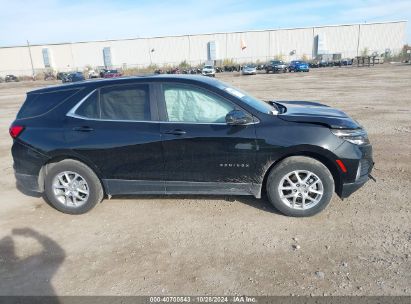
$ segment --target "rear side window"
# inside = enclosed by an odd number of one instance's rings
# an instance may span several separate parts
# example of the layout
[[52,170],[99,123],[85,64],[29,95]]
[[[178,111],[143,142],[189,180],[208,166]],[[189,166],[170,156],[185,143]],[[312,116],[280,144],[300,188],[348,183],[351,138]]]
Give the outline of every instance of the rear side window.
[[98,91],[94,91],[78,108],[76,111],[76,114],[83,117],[92,118],[96,119],[100,118],[99,95],[98,97],[99,92]]
[[124,120],[147,121],[151,120],[149,90],[148,85],[124,85],[105,88],[96,91],[85,100],[78,108],[74,114],[87,118],[95,119],[118,120]]
[[148,87],[145,85],[135,85],[131,86],[127,86],[106,88],[101,89],[100,94],[101,119],[122,120],[141,120],[143,121],[150,120],[150,113],[149,102]]
[[17,119],[33,117],[41,115],[47,112],[60,104],[73,95],[78,92],[78,89],[73,89],[67,90],[58,91],[43,93],[33,93],[27,94],[26,100],[17,115]]

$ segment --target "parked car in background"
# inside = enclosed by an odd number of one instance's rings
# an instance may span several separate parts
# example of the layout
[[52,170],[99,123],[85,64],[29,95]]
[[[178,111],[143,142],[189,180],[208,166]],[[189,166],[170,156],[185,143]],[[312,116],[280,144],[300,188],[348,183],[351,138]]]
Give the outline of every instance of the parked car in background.
[[20,79],[16,76],[11,74],[10,75],[6,75],[4,81],[7,82],[18,82],[19,80]]
[[207,77],[188,75],[155,75],[142,77],[130,77],[43,88],[29,92],[9,131],[13,140],[12,153],[17,187],[27,193],[40,192],[55,209],[71,214],[85,213],[101,202],[104,197],[123,194],[169,194],[250,195],[261,198],[265,192],[269,200],[280,212],[292,216],[312,216],[327,207],[335,191],[343,199],[367,183],[373,166],[372,147],[362,126],[343,112],[319,103],[302,101],[261,101],[232,86]]
[[257,63],[256,68],[258,71],[265,70],[265,66],[267,65],[263,64],[258,64]]
[[291,61],[288,67],[288,70],[291,72],[309,72],[309,66],[307,62],[298,60],[293,60],[295,61]]
[[227,66],[223,66],[225,67],[223,68],[225,72],[233,72],[238,70],[238,66],[232,65],[225,65]]
[[256,75],[257,71],[256,66],[251,64],[247,64],[242,67],[242,74],[245,75]]
[[215,67],[216,74],[217,73],[219,73],[223,72],[223,68],[221,67]]
[[85,80],[84,74],[81,72],[73,72],[69,73],[62,78],[62,82],[65,83],[72,82],[76,82]]
[[182,71],[181,71],[179,67],[175,67],[168,69],[166,72],[166,74],[181,74]]
[[320,61],[319,62],[319,66],[320,68],[325,67],[330,67],[334,66],[333,62],[331,61],[322,60]]
[[216,72],[214,67],[210,65],[205,65],[202,70],[202,75],[204,76],[215,77],[215,74]]
[[69,73],[65,72],[58,72],[56,77],[58,81],[59,80],[63,80],[63,78],[67,76]]
[[273,72],[271,73],[286,72],[287,70],[287,64],[284,62],[280,60],[273,60],[271,61],[265,65],[265,69],[266,73],[268,73]]
[[309,62],[309,68],[317,68],[321,67],[319,65],[319,61],[315,60],[313,60]]
[[341,60],[341,64],[344,66],[352,65],[353,61],[351,58],[345,58]]
[[94,70],[92,70],[94,69],[90,70],[87,72],[89,80],[90,79],[97,78],[99,77],[99,73],[98,73]]
[[118,70],[114,69],[103,69],[100,73],[100,77],[103,78],[113,78],[120,77],[123,75]]

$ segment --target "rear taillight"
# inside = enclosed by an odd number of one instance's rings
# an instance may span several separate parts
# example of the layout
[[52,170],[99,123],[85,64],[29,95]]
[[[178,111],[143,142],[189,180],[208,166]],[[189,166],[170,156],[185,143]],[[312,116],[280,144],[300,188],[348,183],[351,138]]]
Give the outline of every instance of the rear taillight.
[[9,128],[10,137],[11,136],[13,138],[17,138],[21,133],[24,129],[24,126],[14,125]]

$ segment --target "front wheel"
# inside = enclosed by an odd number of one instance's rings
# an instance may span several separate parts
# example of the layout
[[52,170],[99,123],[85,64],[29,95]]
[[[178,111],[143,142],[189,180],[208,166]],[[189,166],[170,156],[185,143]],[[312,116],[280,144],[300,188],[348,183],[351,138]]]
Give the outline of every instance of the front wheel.
[[47,174],[45,177],[45,190],[44,192],[46,201],[59,211],[70,214],[82,214],[87,212],[93,208],[98,203],[102,201],[103,197],[103,189],[99,179],[93,171],[86,165],[76,160],[67,159],[51,165],[49,165]]
[[332,197],[334,190],[334,183],[332,175],[326,166],[317,160],[308,157],[294,156],[285,159],[272,169],[267,180],[267,193],[269,200],[274,206],[278,210],[284,214],[289,216],[302,217],[315,215],[324,209],[329,203]]

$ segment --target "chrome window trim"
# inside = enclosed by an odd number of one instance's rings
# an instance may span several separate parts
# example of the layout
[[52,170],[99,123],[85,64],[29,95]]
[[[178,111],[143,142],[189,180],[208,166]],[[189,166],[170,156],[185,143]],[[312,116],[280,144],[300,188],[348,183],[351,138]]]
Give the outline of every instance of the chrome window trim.
[[76,114],[75,113],[75,112],[82,104],[84,102],[95,92],[98,90],[96,89],[95,89],[90,92],[84,97],[71,109],[69,111],[66,115],[67,116],[79,118],[80,117],[87,118]]
[[[136,123],[134,122],[145,123],[152,123],[185,124],[208,125],[229,125],[226,123],[210,123],[188,122],[180,122],[166,121],[162,121],[156,120],[158,121],[148,120],[117,120],[111,119],[91,118],[82,116],[75,113],[78,108],[95,92],[99,90],[98,89],[94,89],[84,97],[72,108],[66,113],[66,116],[84,120],[91,121],[96,121],[119,122],[131,122]],[[242,126],[249,125],[257,124],[260,122],[254,115],[252,119],[256,119],[257,121],[245,124]]]

